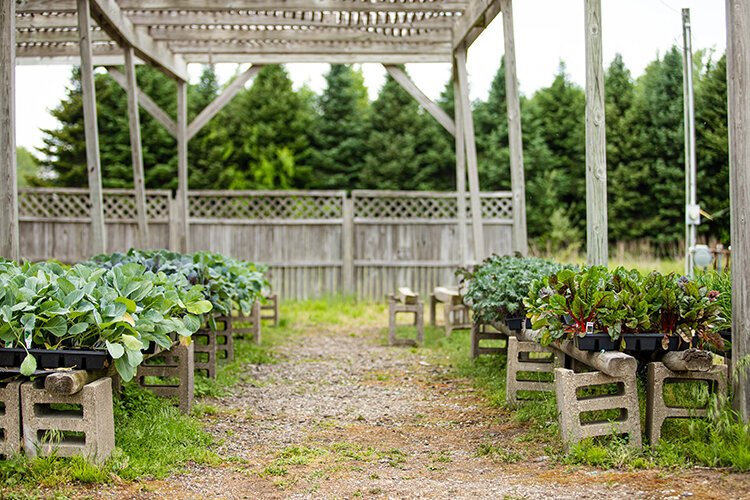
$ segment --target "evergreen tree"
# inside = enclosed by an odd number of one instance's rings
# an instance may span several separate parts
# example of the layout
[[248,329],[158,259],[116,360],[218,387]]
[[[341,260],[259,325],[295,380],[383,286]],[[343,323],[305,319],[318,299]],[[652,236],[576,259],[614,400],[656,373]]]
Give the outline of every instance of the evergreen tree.
[[474,111],[474,115],[478,164],[481,185],[488,190],[510,190],[510,161],[505,80],[505,63],[503,58],[499,69],[492,82],[487,101],[476,103]]
[[225,163],[221,183],[231,189],[266,189],[304,187],[309,175],[309,163],[310,150],[308,134],[313,120],[313,109],[309,92],[298,93],[293,90],[291,80],[283,66],[267,65],[259,71],[250,89],[239,94],[222,112],[221,119],[228,131],[231,139],[224,153]]
[[43,182],[40,178],[39,166],[39,162],[27,148],[20,146],[16,148],[17,182],[17,187],[26,187],[39,185]]
[[697,178],[697,192],[699,204],[714,220],[704,218],[698,232],[720,239],[724,244],[729,244],[729,176],[727,94],[726,56],[722,56],[716,63],[708,64],[700,85],[696,90],[696,140],[698,173]]
[[310,162],[314,174],[312,178],[312,187],[326,189],[350,189],[354,187],[363,167],[363,158],[368,132],[366,127],[369,122],[370,104],[362,73],[348,65],[333,64],[326,76],[326,87],[318,101],[319,114],[315,121],[313,147]]
[[439,129],[440,125],[428,114],[422,110],[413,98],[388,75],[386,81],[373,105],[369,128],[371,132],[363,167],[360,178],[360,185],[367,188],[412,190],[417,189],[451,189],[455,184],[455,165],[452,153],[453,145]]

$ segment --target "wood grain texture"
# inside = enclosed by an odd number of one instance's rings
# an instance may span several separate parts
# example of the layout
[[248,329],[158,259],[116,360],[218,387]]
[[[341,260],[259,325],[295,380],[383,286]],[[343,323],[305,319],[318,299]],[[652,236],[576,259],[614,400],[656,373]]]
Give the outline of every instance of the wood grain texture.
[[511,179],[511,189],[513,193],[513,251],[525,256],[528,251],[526,212],[525,179],[520,101],[515,49],[515,42],[512,0],[503,0],[500,3],[503,17],[504,49],[506,100],[507,110]]
[[188,137],[187,84],[182,81],[177,81],[177,144],[178,166],[178,189],[177,193],[179,212],[179,227],[178,234],[180,251],[186,253],[190,252],[190,236],[189,217],[188,194]]
[[732,365],[738,371],[731,377],[734,385],[735,407],[745,422],[750,422],[750,368],[740,362],[750,354],[750,230],[750,137],[750,95],[748,91],[750,84],[750,0],[727,0],[727,62],[729,126],[730,192],[732,258],[731,274],[732,282]]
[[466,178],[465,139],[463,121],[463,114],[461,110],[460,87],[459,88],[457,73],[454,65],[453,77],[455,122],[456,129],[455,140],[456,170],[457,202],[458,214],[457,221],[458,239],[459,243],[458,254],[459,260],[463,266],[467,266],[469,262],[469,258],[467,230]]
[[0,2],[0,257],[17,260],[19,255],[18,194],[17,190],[15,117],[15,2],[11,1]]
[[474,257],[477,262],[482,261],[485,257],[485,246],[482,221],[482,213],[480,199],[480,193],[475,138],[471,102],[469,96],[468,72],[466,66],[466,47],[462,45],[455,52],[455,62],[457,70],[461,104],[460,108],[462,115],[462,124],[464,132],[464,142],[468,175],[473,236],[474,240]]
[[87,171],[91,205],[91,256],[104,252],[106,248],[106,234],[104,221],[102,187],[97,118],[96,101],[92,55],[90,9],[90,0],[77,0],[81,63],[80,67],[83,105]]
[[[177,126],[174,120],[164,111],[144,92],[138,88],[138,104],[145,110],[168,131],[171,136],[177,138]],[[112,67],[107,67],[108,74],[124,89],[127,90],[127,81],[126,76],[116,69]]]
[[586,45],[586,196],[587,218],[587,264],[592,265],[608,265],[607,180],[606,145],[605,102],[604,74],[602,46],[601,0],[584,0],[585,9]]
[[456,135],[456,130],[454,122],[443,109],[423,93],[410,78],[407,73],[398,66],[390,65],[383,65],[391,77],[408,93],[442,126],[452,135]]
[[141,138],[139,108],[134,55],[134,50],[127,46],[124,50],[126,77],[126,89],[128,104],[129,125],[134,186],[138,227],[137,247],[142,248],[147,248],[149,241],[146,206],[145,182]]

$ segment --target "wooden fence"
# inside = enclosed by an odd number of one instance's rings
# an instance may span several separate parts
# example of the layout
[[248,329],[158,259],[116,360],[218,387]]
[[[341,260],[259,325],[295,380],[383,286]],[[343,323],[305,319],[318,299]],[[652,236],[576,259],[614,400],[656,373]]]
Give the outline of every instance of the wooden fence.
[[[457,193],[417,192],[354,191],[349,196],[343,191],[189,191],[190,247],[192,251],[214,251],[270,265],[270,281],[284,299],[302,299],[340,293],[355,293],[358,297],[378,300],[398,286],[408,286],[425,295],[435,286],[455,283],[454,271],[459,264]],[[90,203],[87,189],[20,189],[19,202],[21,255],[28,260],[57,259],[67,263],[89,258]],[[137,233],[135,198],[132,190],[104,190],[104,205],[108,251],[124,251],[135,245]],[[481,193],[486,253],[510,254],[512,231],[512,198],[509,192]],[[147,191],[150,248],[177,248],[177,205],[169,190]],[[469,240],[468,259],[473,260],[472,244]],[[471,237],[471,223],[466,233]]]

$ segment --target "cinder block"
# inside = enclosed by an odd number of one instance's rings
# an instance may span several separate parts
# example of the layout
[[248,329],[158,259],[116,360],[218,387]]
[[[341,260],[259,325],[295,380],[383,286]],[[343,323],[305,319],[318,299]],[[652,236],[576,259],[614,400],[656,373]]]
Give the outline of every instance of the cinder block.
[[220,317],[215,319],[215,322],[217,329],[214,333],[216,337],[215,341],[216,349],[216,359],[219,360],[232,361],[234,358],[234,346],[232,330],[232,317]]
[[6,458],[13,456],[21,451],[21,422],[20,399],[20,381],[0,381],[0,455]]
[[470,308],[463,303],[457,304],[449,301],[445,302],[438,299],[434,294],[430,294],[430,326],[437,326],[436,315],[437,317],[437,303],[443,304],[443,325],[446,335],[449,336],[453,330],[464,329],[469,329],[473,327],[470,318]]
[[[481,355],[487,354],[490,355],[507,353],[508,347],[508,335],[498,330],[493,326],[488,324],[480,323],[475,320],[471,329],[471,352],[472,358],[476,358]],[[484,340],[500,340],[505,341],[505,346],[497,347],[481,347],[480,342]]]
[[[571,445],[589,437],[614,435],[629,435],[628,445],[637,448],[641,447],[641,431],[636,380],[635,372],[619,377],[612,377],[598,371],[579,373],[563,368],[555,368],[555,386],[561,434],[566,450]],[[578,396],[578,390],[607,384],[616,384],[618,389],[613,395]],[[620,416],[612,420],[580,421],[584,412],[606,411],[604,410],[620,410]]]
[[232,323],[231,327],[233,335],[238,338],[245,338],[249,336],[257,343],[260,344],[261,340],[261,323],[260,304],[257,300],[253,305],[250,316],[242,316],[232,319]]
[[714,365],[710,371],[706,372],[689,371],[683,372],[675,372],[666,367],[662,362],[652,362],[647,365],[647,407],[646,424],[647,436],[652,447],[658,443],[661,437],[662,425],[667,418],[705,418],[707,414],[707,408],[670,407],[664,401],[664,389],[665,385],[689,381],[706,381],[710,394],[726,394],[728,370],[726,365]]
[[[415,304],[404,304],[391,294],[389,297],[389,345],[420,345],[424,339],[424,305],[417,295]],[[403,313],[414,314],[414,323],[416,330],[416,339],[396,338],[396,315]]]
[[[518,398],[518,391],[543,392],[554,392],[554,382],[519,380],[519,373],[546,373],[553,374],[556,367],[560,366],[561,360],[560,354],[551,348],[542,346],[536,342],[522,341],[513,336],[506,336],[507,342],[506,394],[506,400],[508,404],[515,405],[525,400]],[[542,352],[546,355],[541,356]]]
[[[136,379],[140,386],[161,397],[174,398],[178,401],[180,410],[184,413],[190,412],[194,397],[194,342],[187,346],[179,344],[168,351],[147,360],[138,369]],[[148,381],[145,377],[157,377],[163,379],[168,378],[173,380],[162,382]]]
[[261,320],[271,320],[274,326],[278,326],[279,316],[279,301],[277,293],[273,293],[265,296],[266,302],[260,305],[261,313]]
[[[69,396],[52,395],[44,389],[44,378],[23,383],[21,387],[22,425],[23,431],[24,449],[27,456],[48,456],[53,453],[65,457],[80,455],[100,463],[108,458],[115,446],[112,395],[112,380],[108,376],[87,384],[79,393]],[[55,405],[76,405],[72,408],[59,407]]]
[[216,337],[215,333],[209,329],[202,329],[192,335],[194,350],[194,368],[195,372],[204,374],[206,377],[216,379],[216,368],[217,350]]

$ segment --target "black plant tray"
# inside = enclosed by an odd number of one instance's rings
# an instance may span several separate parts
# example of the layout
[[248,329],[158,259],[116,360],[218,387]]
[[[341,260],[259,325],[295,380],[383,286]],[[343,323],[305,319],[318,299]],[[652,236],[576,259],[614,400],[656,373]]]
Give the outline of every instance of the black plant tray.
[[506,318],[505,323],[509,330],[514,331],[521,331],[523,322],[525,320],[527,330],[530,330],[532,326],[531,320],[527,318],[519,317],[513,318]]
[[[112,359],[107,351],[87,350],[61,350],[29,349],[29,353],[36,357],[38,369],[53,368],[74,368],[84,370],[100,370],[108,367],[111,363]],[[19,368],[26,355],[26,350],[19,348],[0,348],[0,367]]]
[[[659,333],[642,333],[638,334],[623,334],[622,337],[625,341],[625,352],[648,352],[665,351],[662,347],[662,342],[663,334]],[[621,340],[612,341],[608,334],[602,333],[597,334],[588,334],[583,337],[575,337],[575,343],[577,348],[583,351],[590,351],[595,352],[620,350]],[[668,351],[676,351],[683,350],[693,347],[685,342],[678,336],[668,336],[669,342]],[[694,339],[693,344],[697,341]]]

